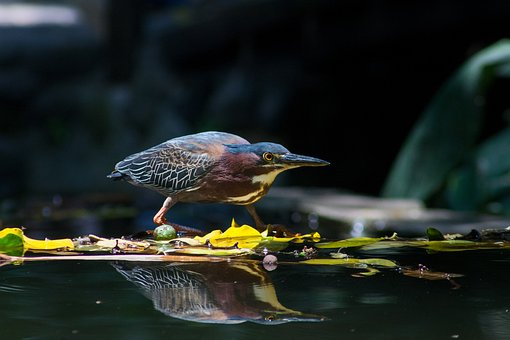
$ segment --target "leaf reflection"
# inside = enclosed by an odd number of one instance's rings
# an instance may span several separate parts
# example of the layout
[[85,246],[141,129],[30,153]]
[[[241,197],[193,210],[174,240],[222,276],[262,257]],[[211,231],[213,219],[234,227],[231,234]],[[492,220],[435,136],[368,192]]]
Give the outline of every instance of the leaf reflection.
[[145,296],[153,301],[155,309],[171,317],[195,322],[210,323],[235,324],[247,321],[268,324],[277,324],[289,322],[313,322],[327,320],[323,316],[303,313],[283,306],[278,300],[275,288],[268,275],[257,263],[230,263],[224,262],[214,263],[159,264],[143,262],[130,263],[126,262],[117,262],[112,264],[119,273],[142,290]]

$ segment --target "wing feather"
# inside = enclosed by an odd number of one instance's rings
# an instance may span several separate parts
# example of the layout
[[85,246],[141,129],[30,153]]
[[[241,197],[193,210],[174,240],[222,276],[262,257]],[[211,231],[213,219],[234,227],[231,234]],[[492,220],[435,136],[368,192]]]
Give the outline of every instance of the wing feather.
[[225,144],[250,144],[243,138],[229,133],[211,131],[175,138],[146,150],[127,157],[116,165],[116,171],[127,177],[128,181],[134,184],[153,189],[167,196],[184,191],[190,191],[198,189],[202,179],[212,168],[219,158]]
[[209,171],[215,160],[213,156],[205,152],[199,153],[191,152],[176,145],[176,143],[163,143],[166,145],[161,145],[128,157],[117,164],[116,170],[128,176],[134,184],[149,187],[166,195],[169,195],[189,189],[194,189],[197,184]]

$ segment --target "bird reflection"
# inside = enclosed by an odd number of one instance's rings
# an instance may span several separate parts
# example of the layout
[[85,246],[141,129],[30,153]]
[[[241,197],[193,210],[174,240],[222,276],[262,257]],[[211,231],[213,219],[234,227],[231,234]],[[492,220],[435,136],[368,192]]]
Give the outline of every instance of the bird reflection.
[[257,263],[194,263],[166,264],[117,262],[113,264],[117,271],[143,291],[144,295],[153,301],[155,309],[171,317],[195,322],[233,324],[247,321],[261,323],[275,324],[300,321],[322,321],[326,319],[322,316],[302,313],[285,307],[278,300],[274,286],[266,272]]

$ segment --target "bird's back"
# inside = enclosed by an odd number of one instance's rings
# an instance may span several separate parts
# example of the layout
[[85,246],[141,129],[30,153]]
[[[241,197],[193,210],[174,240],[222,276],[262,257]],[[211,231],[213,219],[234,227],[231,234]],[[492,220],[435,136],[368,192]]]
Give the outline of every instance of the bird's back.
[[125,179],[133,184],[143,186],[157,191],[168,196],[184,191],[191,191],[195,189],[202,178],[209,172],[223,152],[225,144],[250,144],[244,138],[228,133],[211,131],[174,138],[146,150],[127,157],[115,165],[115,171],[108,177]]

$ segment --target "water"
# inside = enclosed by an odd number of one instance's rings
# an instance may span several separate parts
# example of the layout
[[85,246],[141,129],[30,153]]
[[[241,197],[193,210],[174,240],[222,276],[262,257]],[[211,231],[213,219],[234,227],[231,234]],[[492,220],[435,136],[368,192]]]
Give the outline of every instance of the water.
[[[427,268],[431,271],[463,275],[452,279],[430,280],[405,275],[403,270],[383,268],[374,276],[360,277],[361,269],[338,266],[318,266],[282,263],[273,271],[266,271],[259,261],[235,261],[215,263],[171,263],[88,261],[29,262],[0,266],[0,339],[162,339],[305,339],[309,338],[332,339],[510,339],[510,277],[507,273],[510,261],[510,251],[495,250],[428,254],[424,249],[398,248],[367,251],[349,250],[350,255],[359,258],[380,258],[394,261],[402,268]],[[35,238],[77,236],[88,232],[104,236],[119,236],[140,230],[137,226],[150,224],[150,213],[146,222],[139,223],[140,218],[132,220],[103,220],[89,216],[64,220],[28,221],[27,235]],[[322,223],[318,231],[325,234],[335,226]],[[228,221],[232,214],[230,210],[218,220]],[[437,228],[446,232],[446,225],[436,224]],[[420,223],[418,231],[425,231]]]
[[510,259],[508,252],[485,251],[439,254],[429,254],[420,250],[405,250],[398,253],[356,254],[362,256],[389,258],[405,266],[425,265],[432,270],[463,274],[453,282],[446,280],[433,281],[406,276],[394,269],[384,269],[377,275],[362,278],[352,276],[361,270],[334,266],[316,266],[280,264],[276,270],[267,273],[258,263],[161,264],[96,261],[68,261],[33,263],[3,266],[0,270],[0,316],[4,323],[0,330],[0,339],[63,339],[106,338],[141,339],[177,338],[268,339],[320,337],[326,339],[508,339],[510,335],[510,295],[506,293],[510,279],[506,273]]

